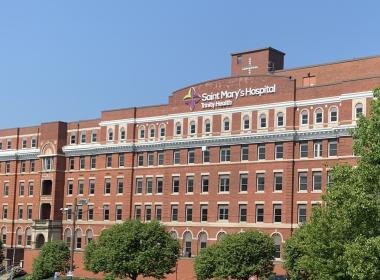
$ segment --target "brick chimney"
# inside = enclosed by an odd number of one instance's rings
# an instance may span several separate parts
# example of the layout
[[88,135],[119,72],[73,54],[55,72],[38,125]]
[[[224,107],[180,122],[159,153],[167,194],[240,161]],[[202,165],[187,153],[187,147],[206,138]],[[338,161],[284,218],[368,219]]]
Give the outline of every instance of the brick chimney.
[[282,70],[284,66],[284,59],[285,53],[270,47],[265,48],[235,53],[231,53],[231,76],[243,76],[250,75],[265,74],[270,73],[277,70]]

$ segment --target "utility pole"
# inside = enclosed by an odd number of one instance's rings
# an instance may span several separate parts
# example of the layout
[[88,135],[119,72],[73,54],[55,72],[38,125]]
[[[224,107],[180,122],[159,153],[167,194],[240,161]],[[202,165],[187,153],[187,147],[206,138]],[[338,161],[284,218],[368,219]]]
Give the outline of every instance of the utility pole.
[[77,212],[77,197],[74,198],[74,203],[72,209],[72,221],[73,219],[72,228],[72,232],[71,236],[72,236],[71,240],[70,263],[70,275],[71,279],[73,278],[74,262],[74,249],[76,234],[75,228],[76,224]]

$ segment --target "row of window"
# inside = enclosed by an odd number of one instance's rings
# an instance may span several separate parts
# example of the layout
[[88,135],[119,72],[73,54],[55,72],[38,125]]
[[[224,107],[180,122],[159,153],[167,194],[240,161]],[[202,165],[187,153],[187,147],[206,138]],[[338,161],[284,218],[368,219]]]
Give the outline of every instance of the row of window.
[[[113,166],[113,154],[106,154],[105,167],[108,168],[112,168]],[[89,165],[90,169],[96,169],[97,167],[97,157],[95,154],[94,156],[90,156],[90,160]],[[124,153],[120,153],[116,156],[118,156],[118,167],[124,167],[125,165],[125,155]],[[79,166],[78,166],[80,170],[86,169],[86,157],[84,156],[80,156],[79,159]],[[70,157],[69,160],[69,170],[74,170],[76,166],[75,161],[75,157]]]
[[[103,193],[106,195],[110,195],[112,189],[111,178],[105,178],[104,183],[104,188]],[[115,189],[116,194],[123,194],[124,190],[124,179],[122,178],[117,178],[116,185],[116,191]],[[77,190],[76,194],[78,195],[82,195],[84,194],[85,186],[84,180],[79,179],[77,183]],[[90,179],[88,182],[88,195],[94,195],[96,187],[95,189],[96,184],[95,183],[95,179]],[[67,184],[67,189],[66,193],[69,197],[70,196],[74,194],[74,181],[70,180],[69,180]]]
[[[21,149],[33,148],[37,148],[37,137],[25,138],[25,137],[21,139]],[[9,150],[12,149],[12,145],[13,143],[12,139],[7,139],[4,143],[4,141],[0,139],[0,150],[7,149],[5,150]]]
[[[31,205],[27,205],[26,210],[26,215],[25,217],[24,209],[25,209],[23,205],[18,205],[17,210],[17,219],[21,220],[25,219],[30,220],[32,220],[33,208],[33,206]],[[8,205],[3,205],[2,208],[2,219],[8,219]]]
[[[35,160],[31,160],[27,161],[26,160],[22,160],[21,162],[20,160],[20,167],[19,172],[24,173],[30,172],[28,173],[36,172],[36,162]],[[11,161],[8,161],[4,162],[0,162],[0,173],[4,171],[5,174],[7,174],[11,172]],[[29,164],[26,163],[30,162],[29,163]]]

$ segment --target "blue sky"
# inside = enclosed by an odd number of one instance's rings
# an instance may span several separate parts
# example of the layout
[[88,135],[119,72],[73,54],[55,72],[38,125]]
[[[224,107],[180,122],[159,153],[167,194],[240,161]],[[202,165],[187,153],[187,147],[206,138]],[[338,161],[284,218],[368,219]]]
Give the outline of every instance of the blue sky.
[[184,1],[173,0],[149,1],[106,0],[24,1],[0,1],[0,128],[34,125],[54,120],[71,121],[98,117],[101,110],[166,103],[169,95],[177,89],[199,82],[230,75],[230,52],[271,46],[285,52],[285,68],[372,55],[380,54],[380,35],[378,15],[380,4],[375,1],[335,1],[331,0],[309,1],[198,0]]

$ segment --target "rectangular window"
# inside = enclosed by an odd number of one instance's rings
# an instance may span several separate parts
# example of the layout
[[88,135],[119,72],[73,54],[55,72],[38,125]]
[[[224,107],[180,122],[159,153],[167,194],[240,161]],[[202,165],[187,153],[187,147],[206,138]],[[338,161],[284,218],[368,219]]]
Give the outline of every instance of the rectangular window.
[[27,140],[26,139],[22,139],[22,149],[26,149],[27,147]]
[[192,176],[187,176],[186,192],[187,193],[193,193],[194,189],[194,177]]
[[256,191],[259,192],[264,192],[265,188],[265,174],[263,173],[257,173],[256,176]]
[[78,183],[78,195],[83,195],[84,191],[84,182],[83,180],[79,180]]
[[138,166],[144,166],[144,154],[142,153],[140,154],[138,154]]
[[77,218],[78,220],[82,220],[83,218],[83,207],[82,205],[78,205],[77,208]]
[[241,148],[241,161],[248,161],[249,159],[249,146],[247,145],[242,145]]
[[85,169],[85,158],[86,157],[82,156],[80,158],[80,169]]
[[105,194],[110,194],[111,192],[111,180],[110,178],[106,178],[105,180],[104,193]]
[[103,205],[103,220],[105,221],[109,220],[110,216],[109,205]]
[[333,179],[332,172],[328,171],[327,172],[327,187],[332,187],[334,182],[333,183]]
[[202,193],[208,193],[209,187],[209,176],[205,175],[203,175],[202,178]]
[[70,205],[66,205],[66,208],[68,208],[68,211],[66,213],[66,218],[67,220],[71,220],[72,218],[72,211],[71,207],[73,206]]
[[124,167],[125,165],[125,154],[121,153],[119,154],[119,158],[118,163],[119,161],[119,167]]
[[91,141],[93,142],[97,142],[97,133],[94,131],[93,130],[91,137]]
[[89,182],[89,195],[93,195],[95,192],[95,181],[94,179],[90,179]]
[[248,190],[248,174],[241,174],[240,177],[240,192],[247,192]]
[[258,159],[259,160],[265,160],[266,158],[266,153],[265,144],[259,144],[257,149]]
[[68,181],[67,188],[67,195],[72,195],[73,193],[73,181]]
[[156,205],[155,208],[155,218],[157,221],[161,221],[162,219],[162,206],[160,205]]
[[10,161],[7,161],[5,165],[6,165],[6,171],[5,169],[6,174],[9,174],[11,171],[11,165]]
[[73,133],[70,137],[70,144],[73,144],[71,145],[76,144],[76,135],[74,134]]
[[229,189],[230,179],[228,175],[222,175],[220,176],[219,177],[219,192],[229,192]]
[[192,205],[186,205],[185,208],[185,214],[186,220],[184,221],[188,222],[191,222],[192,220]]
[[7,148],[8,150],[12,148],[12,141],[11,140],[7,140]]
[[35,160],[30,160],[30,172],[35,172]]
[[145,205],[145,221],[151,221],[152,217],[152,206],[150,205]]
[[322,157],[322,142],[320,141],[315,141],[314,144],[314,157],[317,158]]
[[28,220],[32,220],[32,212],[33,206],[29,205],[27,207],[27,218]]
[[31,148],[36,148],[37,146],[37,139],[34,137],[32,137],[31,142]]
[[28,196],[33,196],[34,188],[34,183],[30,182],[29,181],[28,190]]
[[173,164],[180,164],[180,150],[174,150],[173,153]]
[[75,168],[75,161],[74,157],[70,157],[69,160],[69,166],[70,170],[74,170]]
[[307,158],[308,156],[308,143],[306,142],[300,142],[300,158]]
[[165,156],[164,152],[158,152],[157,157],[157,165],[161,166],[164,165],[164,154]]
[[87,215],[88,213],[87,217],[89,221],[90,219],[90,221],[94,219],[94,206],[92,205],[88,205],[88,210]]
[[312,173],[313,177],[313,191],[321,191],[322,185],[322,172],[316,171]]
[[81,142],[82,144],[86,143],[86,132],[82,132],[81,135]]
[[171,208],[171,221],[178,221],[178,205],[172,205]]
[[299,172],[299,191],[303,192],[306,191],[307,191],[307,179],[308,175],[307,177],[307,172]]
[[276,172],[275,174],[274,172],[274,189],[275,193],[277,191],[282,191],[283,175],[284,174]]
[[3,219],[7,219],[8,215],[8,206],[3,205],[2,212],[2,217]]
[[136,194],[141,194],[142,192],[143,187],[142,184],[143,186],[142,182],[142,178],[136,178]]
[[18,206],[18,219],[23,219],[23,206]]
[[206,147],[205,147],[202,152],[203,162],[204,163],[209,163],[210,161],[210,152],[208,148]]
[[283,159],[283,145],[281,142],[280,144],[276,144],[275,147],[275,159]]
[[239,207],[239,222],[247,222],[247,205],[245,204],[240,204]]
[[124,186],[123,182],[123,178],[118,178],[117,181],[117,194],[122,194],[123,192]]
[[112,166],[112,154],[107,154],[106,157],[106,166],[107,168],[111,168]]
[[95,169],[96,167],[96,156],[91,156],[91,169]]
[[19,184],[19,196],[24,196],[25,195],[25,191],[24,184],[25,183],[21,182]]
[[220,148],[220,162],[229,162],[230,160],[230,147],[224,147]]
[[116,205],[115,214],[116,216],[115,217],[116,221],[121,221],[122,219],[122,205]]
[[337,141],[335,140],[329,140],[328,145],[328,149],[329,157],[337,156]]
[[148,166],[153,166],[154,164],[154,154],[153,152],[149,152],[147,155]]
[[141,206],[139,205],[135,205],[135,220],[141,220]]
[[26,171],[26,162],[25,161],[21,161],[21,173],[25,173]]
[[152,194],[153,190],[153,178],[149,177],[151,178],[146,178],[146,194]]
[[221,205],[218,205],[218,220],[221,221],[228,221],[229,216],[229,212],[228,205],[223,204],[219,204]]
[[178,176],[174,176],[173,178],[172,176],[172,193],[179,193],[179,189],[180,185],[179,177]]
[[188,164],[192,164],[195,163],[195,150],[193,149],[188,149]]
[[4,183],[3,188],[3,194],[4,196],[8,196],[9,194],[9,184],[8,183]]
[[158,194],[163,193],[163,178],[159,177],[157,178],[156,179],[156,193]]
[[282,219],[282,205],[280,204],[274,204],[273,207],[273,222],[276,223],[281,223]]
[[208,206],[209,205],[205,204],[200,206],[201,218],[201,222],[207,222],[208,220]]
[[306,221],[306,210],[307,212],[306,208],[306,205],[304,204],[299,204],[298,207],[298,223],[305,223]]

